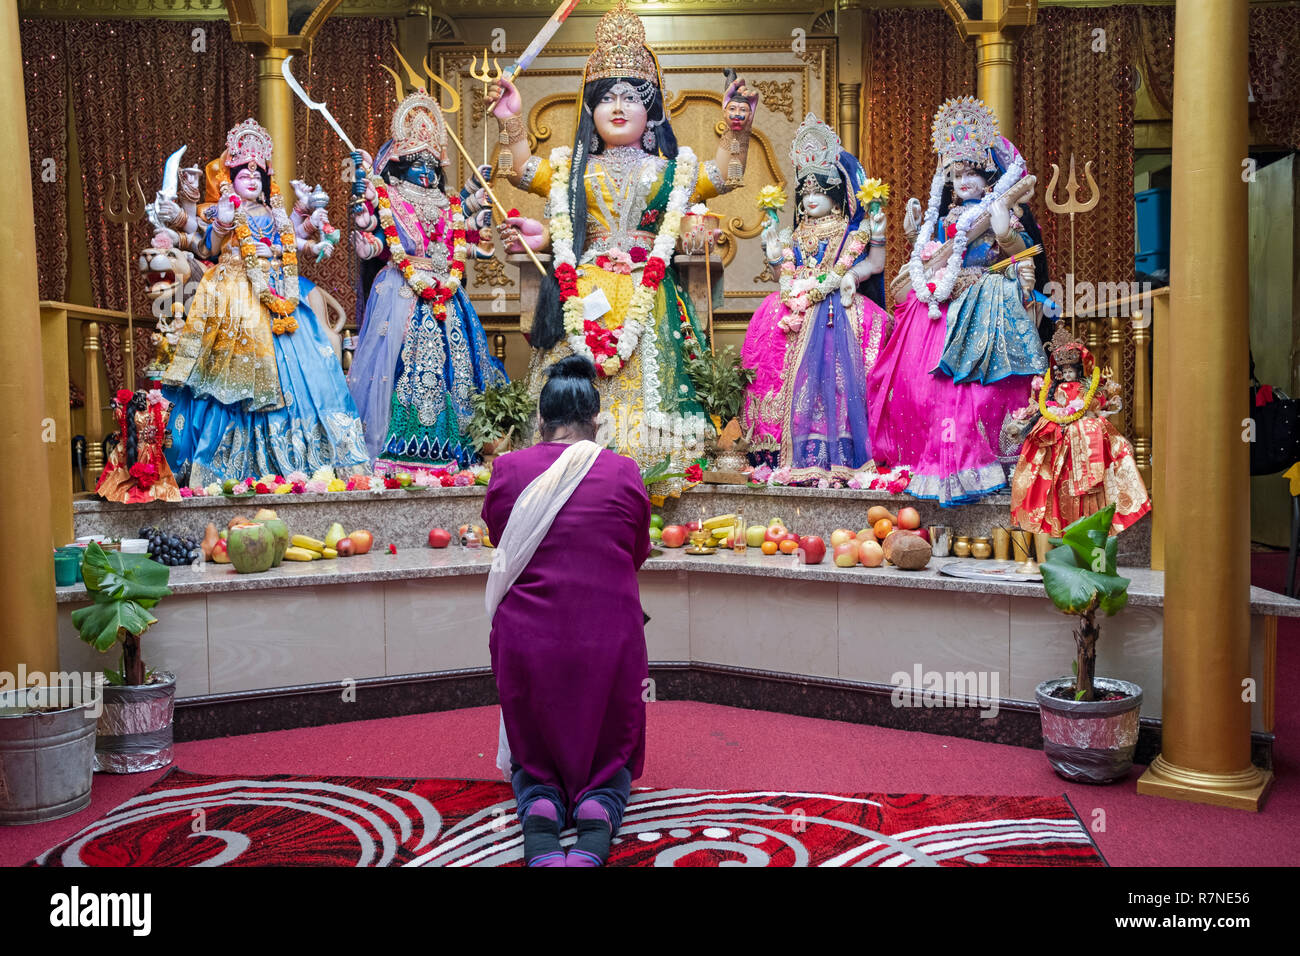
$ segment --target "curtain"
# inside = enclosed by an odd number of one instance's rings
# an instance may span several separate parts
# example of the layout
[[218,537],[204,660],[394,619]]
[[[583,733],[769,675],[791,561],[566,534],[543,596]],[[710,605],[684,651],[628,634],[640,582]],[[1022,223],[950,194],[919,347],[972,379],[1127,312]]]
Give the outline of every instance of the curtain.
[[936,160],[929,134],[934,114],[947,98],[975,94],[975,53],[973,44],[962,41],[950,16],[941,9],[887,9],[874,12],[867,58],[870,68],[862,120],[869,151],[863,162],[868,176],[882,179],[892,189],[888,212],[885,281],[886,288],[910,255],[911,249],[901,227],[907,198],[914,195],[925,203]]
[[[392,19],[340,18],[327,21],[315,38],[308,55],[296,57],[292,65],[296,77],[314,100],[324,100],[337,122],[357,148],[374,155],[389,136],[389,125],[396,102],[392,78],[378,66],[382,61],[406,80],[391,49],[397,34]],[[319,265],[307,260],[302,263],[303,274],[340,301],[352,320],[355,316],[356,258],[347,237],[352,229],[349,215],[351,176],[342,172],[349,151],[323,117],[295,101],[297,177],[313,187],[319,183],[329,194],[330,222],[344,234],[332,257]],[[287,182],[279,183],[288,204],[292,202],[293,190]]]
[[60,300],[65,299],[68,270],[67,201],[68,147],[66,118],[67,108],[67,67],[63,22],[54,20],[22,20],[20,28],[31,181],[36,214],[35,225],[39,293],[41,299]]

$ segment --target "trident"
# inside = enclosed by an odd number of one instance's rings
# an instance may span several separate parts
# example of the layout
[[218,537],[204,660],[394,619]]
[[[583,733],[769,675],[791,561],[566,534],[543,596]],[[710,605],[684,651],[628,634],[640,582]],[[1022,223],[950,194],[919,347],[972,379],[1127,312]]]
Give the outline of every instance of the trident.
[[[1070,275],[1074,276],[1075,262],[1075,242],[1074,221],[1076,213],[1084,213],[1094,209],[1099,200],[1099,190],[1096,182],[1091,173],[1092,160],[1085,163],[1085,176],[1090,188],[1090,198],[1085,202],[1080,202],[1077,197],[1080,188],[1075,171],[1075,156],[1071,152],[1069,172],[1065,188],[1068,198],[1067,202],[1058,202],[1055,198],[1055,191],[1059,176],[1059,168],[1056,163],[1051,164],[1053,172],[1045,194],[1045,198],[1048,208],[1055,213],[1068,212],[1070,221]],[[1071,334],[1075,333],[1075,319],[1072,302],[1070,302]]]
[[483,49],[483,63],[481,69],[477,64],[477,57],[472,55],[469,75],[483,83],[483,165],[488,165],[488,148],[487,144],[488,128],[488,109],[486,99],[489,85],[502,77],[502,71],[499,65],[499,61],[494,57],[492,61],[492,68],[488,67],[487,49]]
[[110,181],[105,200],[105,218],[110,222],[123,227],[126,268],[127,302],[127,334],[123,347],[127,390],[134,391],[135,379],[133,330],[133,312],[131,290],[131,250],[129,238],[129,227],[131,223],[140,219],[144,214],[146,203],[138,175],[134,179],[135,201],[127,178],[125,162],[122,164],[120,182],[117,175],[110,173]]

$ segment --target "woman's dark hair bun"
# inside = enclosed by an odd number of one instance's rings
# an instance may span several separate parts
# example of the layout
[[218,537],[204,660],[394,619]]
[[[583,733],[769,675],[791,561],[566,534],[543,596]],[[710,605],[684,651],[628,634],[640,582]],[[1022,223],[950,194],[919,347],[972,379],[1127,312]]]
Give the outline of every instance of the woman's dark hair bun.
[[597,371],[593,363],[585,357],[572,355],[553,363],[548,370],[548,380],[561,379],[583,379],[594,382],[597,376]]

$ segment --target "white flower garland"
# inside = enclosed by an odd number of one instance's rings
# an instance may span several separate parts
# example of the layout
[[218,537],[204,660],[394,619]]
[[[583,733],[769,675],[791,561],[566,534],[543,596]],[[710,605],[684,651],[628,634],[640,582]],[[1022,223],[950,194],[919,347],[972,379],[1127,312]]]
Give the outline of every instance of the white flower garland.
[[1004,195],[1008,189],[1024,176],[1025,165],[1022,157],[1017,156],[997,182],[992,190],[977,203],[963,210],[957,221],[954,247],[947,263],[937,276],[933,291],[926,279],[921,251],[934,233],[946,174],[942,168],[937,170],[932,180],[929,202],[923,222],[917,233],[908,267],[911,286],[918,300],[928,305],[929,318],[936,319],[940,316],[939,303],[948,301],[960,272],[967,246],[969,229],[975,220],[988,209],[992,202]]
[[789,310],[790,315],[781,319],[779,325],[788,332],[796,332],[802,327],[808,313],[830,294],[839,289],[842,279],[868,244],[871,236],[871,228],[869,223],[849,235],[844,245],[844,250],[830,269],[818,279],[816,275],[797,282],[793,279],[795,271],[793,247],[788,245],[783,248],[781,273],[779,278],[780,298]]
[[[617,342],[616,354],[598,363],[586,340],[584,299],[576,295],[565,298],[563,312],[566,340],[573,352],[592,361],[605,377],[615,375],[636,351],[654,305],[658,284],[651,288],[638,279],[622,327],[611,332]],[[645,265],[658,259],[666,269],[677,241],[681,224],[698,172],[698,164],[694,153],[687,147],[680,147],[666,212]],[[577,262],[573,245],[573,227],[568,211],[568,195],[571,150],[567,147],[559,147],[551,152],[552,176],[550,194],[552,244],[557,268],[566,265],[576,269]]]

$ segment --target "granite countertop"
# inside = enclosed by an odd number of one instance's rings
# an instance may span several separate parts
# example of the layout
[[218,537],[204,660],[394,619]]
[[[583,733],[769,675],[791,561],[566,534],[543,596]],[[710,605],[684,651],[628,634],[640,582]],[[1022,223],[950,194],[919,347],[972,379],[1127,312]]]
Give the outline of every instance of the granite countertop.
[[[310,562],[283,562],[280,567],[260,574],[240,574],[228,565],[208,563],[199,569],[189,566],[171,569],[170,587],[175,594],[375,582],[469,575],[487,575],[495,551],[454,546],[444,549],[408,548],[391,555],[385,552]],[[764,556],[755,548],[740,554],[721,550],[710,556],[691,556],[680,550],[666,549],[647,560],[644,571],[680,571],[728,574],[940,591],[995,594],[1046,599],[1041,583],[968,579],[939,574],[939,568],[957,558],[932,558],[929,567],[921,571],[904,571],[895,567],[867,568],[840,568],[831,563],[830,554],[818,565],[795,564],[789,556]],[[1130,579],[1129,600],[1133,606],[1162,607],[1165,573],[1141,568],[1120,568],[1121,573]],[[1300,617],[1300,601],[1253,586],[1250,595],[1252,614]],[[83,584],[56,589],[58,603],[82,603],[86,594]],[[990,567],[1001,563],[989,560]]]

